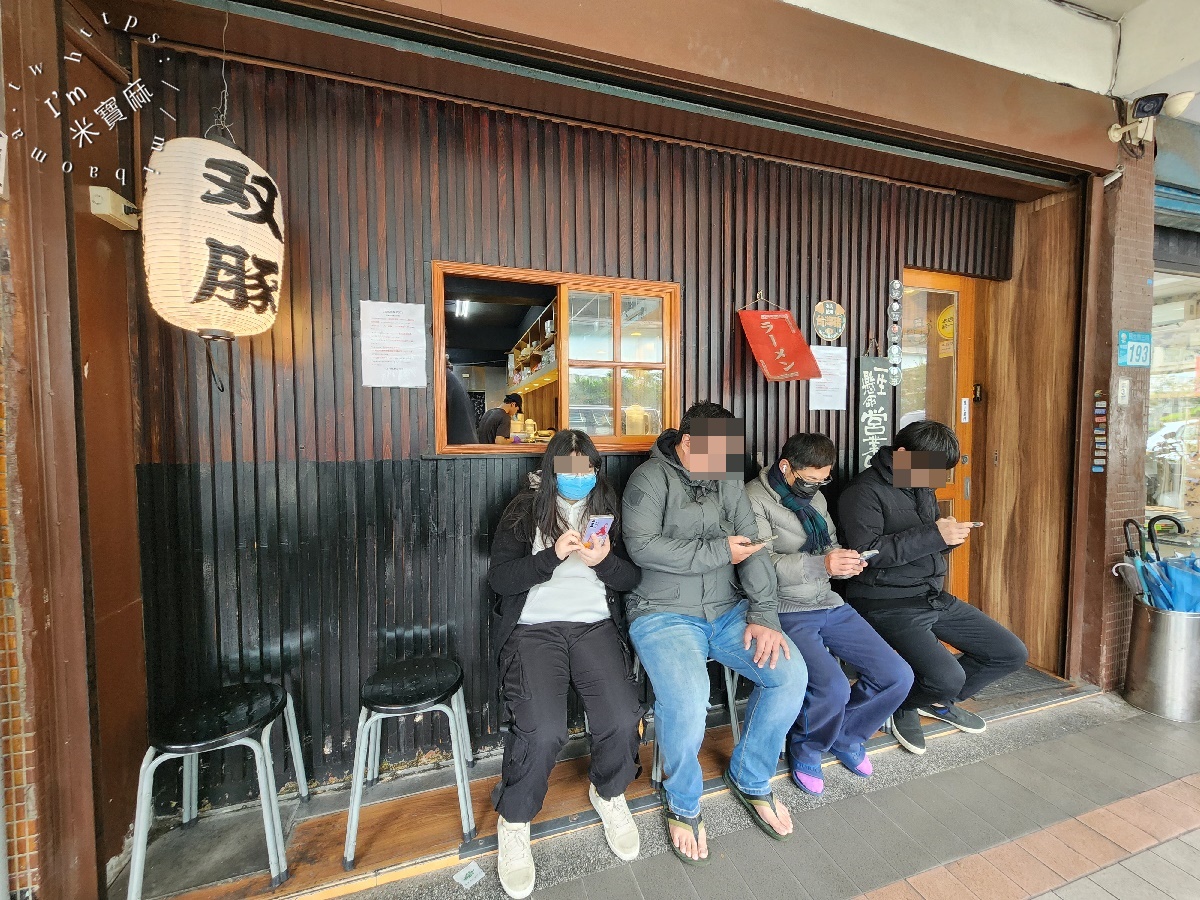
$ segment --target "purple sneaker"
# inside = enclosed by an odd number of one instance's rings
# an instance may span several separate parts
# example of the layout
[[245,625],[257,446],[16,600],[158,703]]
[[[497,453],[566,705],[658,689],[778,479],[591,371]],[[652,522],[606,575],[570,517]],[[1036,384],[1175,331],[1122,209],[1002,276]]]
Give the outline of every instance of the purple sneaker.
[[803,772],[795,768],[791,768],[791,775],[793,782],[804,792],[811,795],[819,796],[823,793],[824,785],[823,777],[810,775]]

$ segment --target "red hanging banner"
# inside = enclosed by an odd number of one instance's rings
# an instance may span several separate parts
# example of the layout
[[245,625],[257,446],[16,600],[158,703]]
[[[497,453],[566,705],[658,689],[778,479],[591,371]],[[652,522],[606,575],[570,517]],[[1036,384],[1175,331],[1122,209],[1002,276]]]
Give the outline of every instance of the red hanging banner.
[[802,334],[792,313],[785,310],[741,310],[738,314],[746,338],[755,357],[767,380],[774,382],[821,378],[820,369],[807,342]]

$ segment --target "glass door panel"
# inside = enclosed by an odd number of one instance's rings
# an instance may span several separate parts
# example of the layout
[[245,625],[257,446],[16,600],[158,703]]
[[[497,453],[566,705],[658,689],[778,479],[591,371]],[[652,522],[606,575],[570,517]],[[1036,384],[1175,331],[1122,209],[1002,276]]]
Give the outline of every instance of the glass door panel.
[[[901,330],[901,358],[902,378],[897,397],[897,430],[912,422],[928,418],[951,426],[959,441],[961,454],[957,467],[948,474],[948,484],[937,491],[941,515],[952,515],[960,521],[971,521],[970,479],[972,460],[973,379],[974,283],[968,278],[914,270],[905,270]],[[966,601],[969,584],[969,551],[951,553],[946,589]]]

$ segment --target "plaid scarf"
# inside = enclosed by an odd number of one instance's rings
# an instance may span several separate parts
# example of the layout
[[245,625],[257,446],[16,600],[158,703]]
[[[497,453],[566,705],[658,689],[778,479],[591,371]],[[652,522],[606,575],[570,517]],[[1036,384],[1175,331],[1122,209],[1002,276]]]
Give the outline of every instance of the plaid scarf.
[[824,517],[811,504],[811,498],[805,498],[796,494],[789,485],[776,462],[768,471],[768,483],[776,492],[784,506],[797,515],[806,534],[806,541],[802,548],[802,552],[823,554],[832,544]]

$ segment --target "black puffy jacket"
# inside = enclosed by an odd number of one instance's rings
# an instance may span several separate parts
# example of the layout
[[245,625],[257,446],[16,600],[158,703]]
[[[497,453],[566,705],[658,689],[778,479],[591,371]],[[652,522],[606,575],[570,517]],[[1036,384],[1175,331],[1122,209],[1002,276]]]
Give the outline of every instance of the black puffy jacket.
[[877,604],[882,601],[941,593],[947,568],[946,553],[950,550],[935,523],[940,516],[934,490],[930,488],[899,488],[892,484],[892,447],[883,447],[874,455],[870,467],[857,475],[839,497],[840,533],[844,546],[863,552],[872,549],[879,551],[862,574],[846,582],[846,597],[853,604]]

